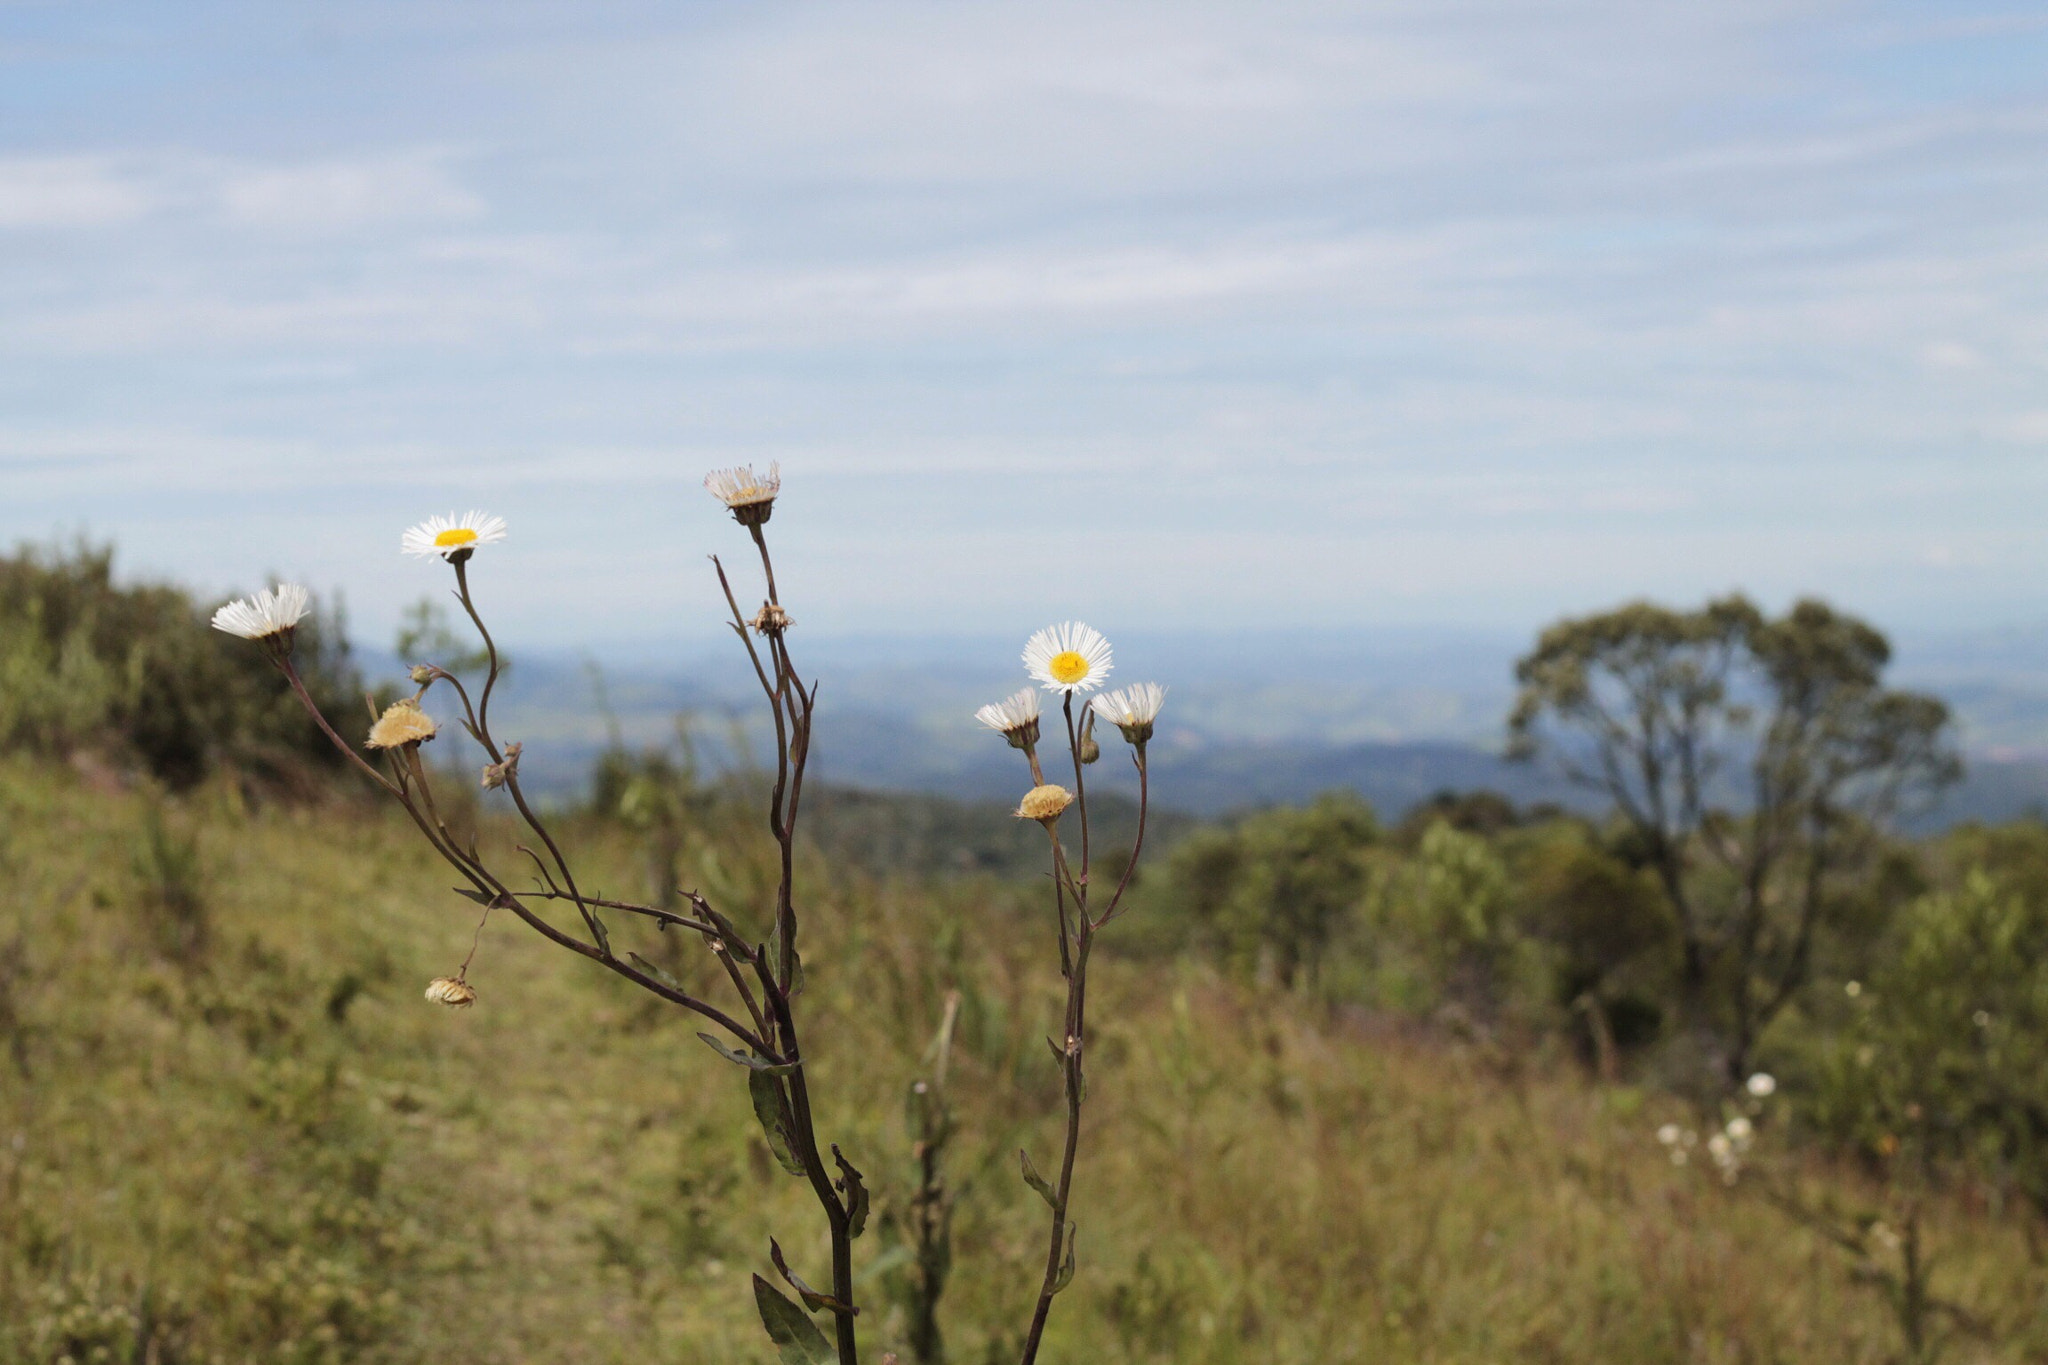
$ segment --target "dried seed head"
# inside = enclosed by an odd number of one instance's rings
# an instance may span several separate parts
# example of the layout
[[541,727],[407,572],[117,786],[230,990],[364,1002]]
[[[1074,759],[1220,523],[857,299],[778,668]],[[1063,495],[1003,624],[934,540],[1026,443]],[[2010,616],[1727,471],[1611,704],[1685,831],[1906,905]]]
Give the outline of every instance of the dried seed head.
[[435,679],[437,671],[433,666],[425,664],[415,664],[409,668],[409,677],[414,683],[423,687]]
[[372,748],[391,749],[432,740],[438,728],[432,718],[422,711],[415,699],[402,698],[387,708],[370,730],[367,743]]
[[443,977],[431,980],[425,991],[425,997],[428,1001],[455,1008],[466,1008],[472,1005],[477,997],[476,992],[463,979]]
[[505,747],[503,760],[499,763],[486,765],[481,773],[481,786],[487,790],[502,788],[510,778],[516,777],[519,760],[523,745],[515,742]]
[[795,625],[794,621],[782,607],[772,603],[764,603],[761,609],[747,624],[757,633],[764,636],[782,634]]
[[1015,813],[1018,818],[1037,820],[1050,829],[1074,799],[1073,794],[1055,783],[1035,787],[1026,793]]

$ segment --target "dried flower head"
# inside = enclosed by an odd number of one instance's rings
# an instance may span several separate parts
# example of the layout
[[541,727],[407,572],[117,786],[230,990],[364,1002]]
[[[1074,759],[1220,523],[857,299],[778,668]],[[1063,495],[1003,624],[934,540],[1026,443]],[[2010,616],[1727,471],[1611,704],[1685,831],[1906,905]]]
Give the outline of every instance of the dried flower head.
[[433,979],[426,988],[425,997],[428,1001],[456,1008],[466,1008],[472,1005],[477,997],[476,992],[463,979],[442,977]]
[[423,558],[438,555],[445,560],[454,561],[458,555],[465,559],[479,546],[504,540],[506,533],[506,524],[503,518],[472,509],[464,516],[433,516],[406,531],[402,536],[401,547],[403,553]]
[[421,743],[433,738],[437,730],[435,723],[412,698],[402,698],[389,706],[371,728],[367,742],[371,748],[390,749]]
[[485,790],[502,788],[510,778],[516,777],[519,760],[523,745],[515,742],[506,746],[502,762],[486,765],[482,770],[481,785]]
[[280,584],[248,598],[235,600],[220,607],[210,620],[213,628],[245,639],[272,641],[288,647],[294,628],[310,610],[310,595],[305,587],[295,584]]
[[1047,690],[1065,693],[1089,692],[1100,686],[1113,667],[1111,648],[1102,635],[1084,624],[1072,621],[1038,631],[1027,641],[1022,658],[1029,674]]
[[1094,714],[1117,726],[1126,740],[1135,746],[1143,746],[1152,736],[1156,720],[1162,708],[1166,689],[1159,684],[1147,682],[1130,686],[1091,700],[1090,707]]
[[978,709],[974,718],[983,725],[1004,735],[1013,748],[1027,750],[1038,741],[1040,734],[1040,703],[1038,691],[1028,687],[999,702],[985,705]]
[[1033,787],[1022,799],[1015,813],[1018,818],[1037,820],[1049,829],[1074,799],[1073,794],[1055,783]]
[[715,470],[705,476],[704,486],[731,511],[739,523],[751,527],[764,524],[772,515],[772,507],[780,489],[779,464],[772,461],[765,476],[757,476],[751,465]]
[[794,626],[795,622],[781,606],[773,603],[764,603],[760,610],[747,624],[759,635],[782,634]]

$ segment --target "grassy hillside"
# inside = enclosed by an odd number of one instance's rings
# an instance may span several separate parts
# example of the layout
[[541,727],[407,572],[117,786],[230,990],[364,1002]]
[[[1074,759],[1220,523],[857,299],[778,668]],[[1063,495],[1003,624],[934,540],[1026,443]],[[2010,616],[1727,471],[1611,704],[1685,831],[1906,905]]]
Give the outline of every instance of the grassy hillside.
[[[429,1006],[420,991],[469,951],[475,912],[397,819],[344,807],[245,809],[223,784],[166,805],[15,761],[0,772],[0,1363],[270,1361],[768,1362],[747,1285],[774,1234],[814,1282],[825,1255],[809,1193],[769,1158],[736,1070],[700,1045],[688,1020],[545,944],[511,919],[489,923],[470,977],[482,999],[466,1013]],[[1643,1091],[1590,1085],[1576,1060],[1223,982],[1200,964],[1111,957],[1100,966],[1088,1136],[1079,1183],[1080,1273],[1054,1314],[1046,1358],[1069,1362],[1664,1361],[1880,1362],[1900,1355],[1892,1314],[1835,1250],[1754,1195],[1670,1162],[1654,1129],[1692,1117]],[[1053,1152],[1058,1079],[1043,1042],[1060,1008],[1046,908],[1027,882],[893,883],[815,865],[807,871],[811,1026],[821,1129],[867,1171],[883,1213],[859,1244],[869,1358],[903,1344],[890,1237],[914,1178],[903,1103],[949,988],[964,995],[951,1089],[961,1117],[954,1281],[941,1314],[956,1363],[1011,1358],[1041,1256],[1042,1208],[1016,1176],[1015,1147]],[[2047,1283],[2018,1216],[1960,1197],[1930,1211],[1938,1290],[1984,1321],[1985,1338],[1958,1337],[1950,1360],[2048,1359]],[[685,870],[729,906],[760,906],[771,885],[764,838],[722,822],[691,835]],[[644,857],[616,829],[570,828],[604,893],[645,894]],[[697,944],[646,934],[638,949],[697,982],[714,970]],[[1856,1198],[1861,1175],[1807,1158],[1795,1174],[1815,1197]],[[506,833],[483,815],[486,847]]]

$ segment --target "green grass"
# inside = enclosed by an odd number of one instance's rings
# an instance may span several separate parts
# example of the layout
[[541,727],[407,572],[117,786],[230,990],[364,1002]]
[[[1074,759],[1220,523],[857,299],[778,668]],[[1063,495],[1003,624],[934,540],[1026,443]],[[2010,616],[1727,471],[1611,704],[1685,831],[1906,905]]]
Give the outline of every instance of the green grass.
[[[420,998],[469,951],[475,911],[399,821],[348,809],[245,809],[214,788],[152,815],[148,799],[88,791],[67,774],[13,763],[0,772],[0,1361],[768,1362],[748,1287],[774,1234],[813,1283],[825,1278],[825,1246],[810,1193],[769,1158],[736,1070],[697,1042],[692,1021],[495,917],[470,972],[478,1006],[451,1013]],[[1670,1165],[1652,1130],[1677,1109],[1632,1089],[1592,1087],[1572,1061],[1228,985],[1201,965],[1108,957],[1097,974],[1087,1136],[1079,1178],[1080,1274],[1056,1306],[1045,1359],[1064,1362],[1887,1362],[1901,1350],[1886,1307],[1836,1253],[1753,1196]],[[1043,1256],[1042,1206],[1015,1175],[1017,1145],[1048,1165],[1055,1153],[1059,1082],[1044,1043],[1061,1002],[1044,906],[1030,887],[993,882],[889,883],[807,867],[807,1026],[822,1133],[866,1171],[884,1208],[907,1199],[912,1172],[902,1104],[949,987],[966,998],[952,1088],[961,1119],[954,1282],[941,1314],[955,1364],[1012,1358]],[[2043,1274],[2019,1219],[1956,1198],[1933,1211],[1937,1290],[1991,1322],[1996,1341],[1957,1341],[1949,1360],[2048,1360]],[[771,885],[764,835],[722,827],[693,838],[686,882],[757,916]],[[643,892],[645,858],[615,830],[570,827],[586,881],[619,896]],[[615,925],[615,935],[711,990],[714,966],[697,944]],[[878,1274],[863,1285],[868,1358],[901,1344],[902,1318]],[[199,896],[205,932],[165,923],[165,864]],[[1806,1158],[1810,1188],[1854,1198],[1860,1176]],[[887,1265],[880,1225],[855,1245],[861,1266]],[[508,840],[487,814],[485,848]]]

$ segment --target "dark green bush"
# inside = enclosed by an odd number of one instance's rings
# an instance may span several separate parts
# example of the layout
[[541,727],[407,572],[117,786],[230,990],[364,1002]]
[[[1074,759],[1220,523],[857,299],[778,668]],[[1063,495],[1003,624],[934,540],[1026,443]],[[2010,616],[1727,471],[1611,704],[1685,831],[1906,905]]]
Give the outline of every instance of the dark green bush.
[[[209,629],[210,612],[182,589],[162,584],[118,585],[113,578],[111,549],[79,543],[67,550],[24,547],[0,561],[0,748],[63,756],[88,751],[145,772],[173,789],[187,788],[224,769],[272,789],[309,795],[341,772],[341,760],[278,681],[262,654]],[[315,613],[298,628],[296,655],[308,687],[333,717],[356,715],[361,690],[337,610]]]

